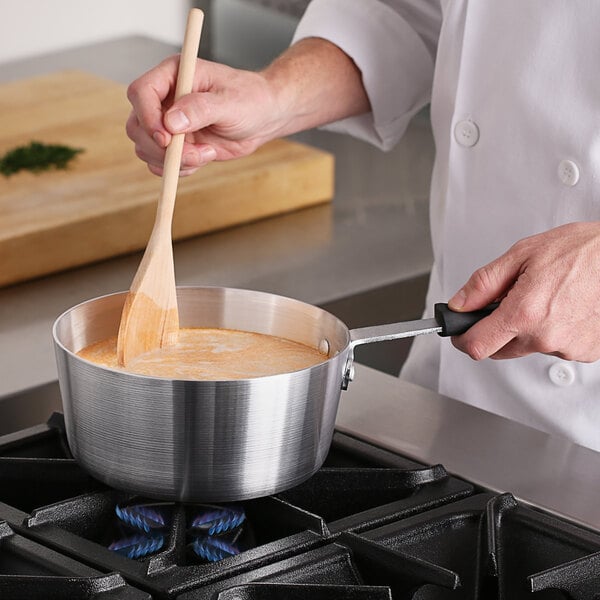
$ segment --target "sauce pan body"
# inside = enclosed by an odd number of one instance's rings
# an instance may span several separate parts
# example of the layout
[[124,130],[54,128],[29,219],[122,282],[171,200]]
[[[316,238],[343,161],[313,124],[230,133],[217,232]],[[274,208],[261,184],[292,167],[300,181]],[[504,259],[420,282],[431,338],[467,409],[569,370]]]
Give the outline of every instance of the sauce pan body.
[[102,367],[78,357],[76,353],[87,345],[117,334],[125,292],[92,299],[66,311],[54,322],[53,334],[68,441],[76,460],[94,477],[117,488],[159,499],[189,502],[218,502],[233,501],[273,494],[301,483],[321,467],[330,446],[349,348],[349,331],[341,321],[326,311],[299,301],[267,293],[216,287],[190,287],[177,289],[181,327],[216,327],[276,335],[329,351],[326,361],[300,371],[250,379],[221,381],[176,380],[142,376]]

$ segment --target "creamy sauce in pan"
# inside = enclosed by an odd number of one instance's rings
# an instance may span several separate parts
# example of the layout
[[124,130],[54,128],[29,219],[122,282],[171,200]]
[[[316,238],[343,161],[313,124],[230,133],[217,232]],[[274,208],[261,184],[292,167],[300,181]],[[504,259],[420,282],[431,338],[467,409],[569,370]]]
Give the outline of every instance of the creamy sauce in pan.
[[90,345],[77,353],[79,357],[106,367],[146,375],[174,379],[197,380],[230,380],[251,378],[291,372],[313,366],[326,360],[327,356],[316,349],[290,340],[268,335],[234,330],[202,328],[181,328],[177,344],[146,353],[138,357],[125,369],[117,364],[117,336]]

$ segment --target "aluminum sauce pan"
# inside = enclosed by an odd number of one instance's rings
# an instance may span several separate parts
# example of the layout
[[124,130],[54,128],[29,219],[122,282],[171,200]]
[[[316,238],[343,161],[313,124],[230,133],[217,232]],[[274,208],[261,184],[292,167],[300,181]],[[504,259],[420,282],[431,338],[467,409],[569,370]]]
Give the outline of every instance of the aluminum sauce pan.
[[267,293],[216,287],[190,287],[177,289],[181,327],[212,327],[244,330],[283,337],[318,348],[329,347],[329,358],[320,364],[299,371],[251,379],[223,381],[176,380],[136,375],[98,366],[75,355],[82,347],[117,334],[125,292],[92,299],[68,310],[55,321],[53,333],[68,442],[77,462],[93,476],[113,487],[161,499],[188,502],[241,500],[275,493],[299,484],[320,469],[329,449],[350,346],[349,330],[341,321],[326,311],[299,301]]

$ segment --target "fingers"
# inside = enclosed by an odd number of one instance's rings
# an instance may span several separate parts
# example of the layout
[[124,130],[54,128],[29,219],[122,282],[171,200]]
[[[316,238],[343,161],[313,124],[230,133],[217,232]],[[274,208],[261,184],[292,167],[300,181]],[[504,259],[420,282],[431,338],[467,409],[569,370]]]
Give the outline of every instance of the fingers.
[[213,160],[227,160],[245,156],[261,145],[280,134],[281,125],[276,97],[263,74],[240,70],[198,59],[193,88],[193,92],[173,101],[178,63],[178,57],[171,57],[132,83],[127,91],[133,110],[126,127],[128,135],[135,144],[136,154],[147,163],[151,172],[161,173],[165,149],[174,134],[186,134],[181,174],[190,172]]
[[[180,176],[185,176],[190,175],[196,171],[201,167],[215,160],[216,154],[214,148],[207,146],[190,144],[186,142],[183,148],[180,171]],[[137,153],[141,159],[148,163],[148,167],[151,172],[157,175],[162,175],[163,171],[164,155],[164,151],[159,155],[153,155],[151,158],[144,154]]]
[[597,338],[578,335],[568,343],[560,347],[563,348],[550,351],[544,351],[544,345],[540,343],[536,336],[526,335],[520,335],[496,352],[488,357],[495,360],[500,360],[524,357],[537,352],[565,360],[586,363],[597,362],[600,358],[600,345]]
[[600,222],[581,222],[567,224],[519,241],[503,256],[476,271],[449,303],[451,309],[472,310],[482,307],[494,299],[502,297],[500,305],[492,314],[479,322],[464,334],[451,340],[455,346],[477,360],[489,357],[497,359],[514,358],[534,353],[540,353],[581,362],[593,362],[600,359],[600,307],[597,300],[600,295]]
[[226,67],[198,59],[198,66],[195,78],[194,91],[173,102],[173,96],[176,84],[179,56],[172,56],[162,62],[129,85],[127,95],[141,128],[160,146],[164,147],[169,143],[171,134],[194,132],[217,122],[222,111],[223,99],[211,91],[211,78],[227,77]]
[[516,253],[510,251],[499,258],[475,271],[464,286],[448,301],[449,309],[457,311],[470,311],[480,309],[502,297],[510,289],[520,273],[522,261]]
[[[460,336],[455,336],[451,338],[453,345],[470,356],[473,360],[480,360],[500,354],[513,343],[517,337],[517,332],[512,325],[512,320],[509,312],[511,308],[501,304],[495,311],[474,325],[465,333]],[[517,348],[513,348],[513,352],[517,352]],[[517,354],[521,357],[526,354]]]
[[[193,93],[183,97],[165,113],[165,107],[170,104],[176,81],[179,57],[174,56],[167,59],[132,83],[128,89],[127,94],[132,106],[132,111],[126,124],[127,135],[135,144],[136,155],[147,163],[150,171],[158,175],[162,174],[162,167],[166,148],[170,142],[173,134],[197,131],[211,124],[216,115],[214,93]],[[217,158],[217,153],[211,144],[204,143],[200,138],[195,144],[191,137],[183,148],[181,176],[191,174],[200,167]]]
[[[151,138],[138,121],[136,115],[132,112],[127,122],[126,127],[128,135],[135,143],[135,153],[142,160],[147,163],[149,169],[152,173],[160,176],[162,175],[165,152],[165,147],[157,144],[154,138]],[[186,176],[191,174],[204,165],[216,159],[216,152],[212,146],[205,144],[196,144],[185,142],[183,147],[180,174],[182,176]]]
[[[159,176],[163,176],[163,165],[159,166],[151,165],[149,163],[148,167],[149,171],[155,175]],[[181,169],[179,173],[180,177],[186,177],[194,173],[199,169],[196,168],[184,168],[186,169]]]
[[522,275],[523,261],[519,253],[513,248],[497,259],[475,271],[466,283],[453,297],[448,303],[451,310],[464,311],[476,310],[484,307],[500,298],[505,297],[499,307],[490,315],[470,328],[464,335],[452,337],[452,344],[475,360],[480,360],[493,356],[497,358],[511,354],[510,358],[530,354],[515,343],[519,331],[515,326],[515,314],[520,288],[514,289],[520,275]]
[[[511,289],[518,278],[521,271],[521,262],[515,254],[510,251],[474,272],[462,288],[449,300],[448,305],[451,310],[462,311],[468,311],[480,309],[506,295],[507,291]],[[511,325],[511,319],[507,312],[507,303],[503,303],[490,315],[472,327],[464,335],[452,337],[452,342],[456,348],[463,351],[475,360],[482,360],[498,353],[516,337],[516,332]]]
[[170,132],[163,126],[163,118],[164,104],[170,97],[175,87],[179,60],[177,55],[166,59],[154,68],[143,75],[130,84],[127,90],[127,95],[139,124],[149,137],[154,138],[158,146],[166,147],[170,140]]
[[208,92],[201,93],[192,93],[182,97],[165,113],[163,121],[165,127],[169,134],[188,133],[198,131],[218,121],[217,120],[211,101],[212,94]]

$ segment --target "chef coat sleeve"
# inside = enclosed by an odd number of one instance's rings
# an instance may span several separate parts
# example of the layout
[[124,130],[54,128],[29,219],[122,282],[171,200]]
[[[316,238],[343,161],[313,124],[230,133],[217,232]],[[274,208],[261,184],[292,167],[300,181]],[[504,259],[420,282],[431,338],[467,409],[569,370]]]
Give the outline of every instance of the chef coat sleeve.
[[430,101],[436,49],[441,23],[441,9],[438,0],[313,0],[309,5],[295,32],[293,42],[308,37],[319,37],[331,41],[351,57],[362,73],[363,82],[372,107],[372,113],[349,118],[327,125],[325,129],[346,133],[367,141],[384,150],[390,150],[402,136],[412,116]]

